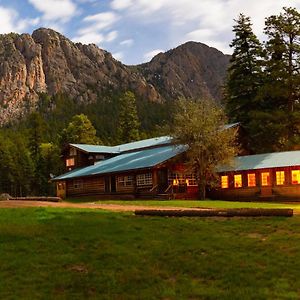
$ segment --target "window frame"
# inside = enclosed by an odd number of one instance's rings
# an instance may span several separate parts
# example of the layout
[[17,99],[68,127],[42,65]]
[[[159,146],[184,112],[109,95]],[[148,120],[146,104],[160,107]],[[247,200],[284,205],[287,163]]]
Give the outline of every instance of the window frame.
[[[243,181],[242,174],[234,174],[234,188],[242,188],[243,186]],[[236,184],[240,181],[240,186],[236,186]],[[240,178],[240,180],[237,180],[236,178]]]

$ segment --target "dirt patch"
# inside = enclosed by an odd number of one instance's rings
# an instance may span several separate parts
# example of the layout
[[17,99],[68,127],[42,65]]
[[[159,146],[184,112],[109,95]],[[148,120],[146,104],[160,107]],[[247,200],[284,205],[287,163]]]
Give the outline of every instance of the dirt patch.
[[73,265],[68,267],[68,271],[69,270],[73,272],[84,274],[87,274],[88,272],[88,268],[83,264],[76,264],[78,265]]

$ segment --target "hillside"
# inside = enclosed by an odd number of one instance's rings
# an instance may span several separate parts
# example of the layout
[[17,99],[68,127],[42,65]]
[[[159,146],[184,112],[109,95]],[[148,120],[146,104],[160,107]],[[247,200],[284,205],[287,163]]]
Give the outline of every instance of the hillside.
[[153,102],[162,102],[168,100],[173,100],[181,96],[189,98],[202,97],[212,97],[217,100],[220,98],[220,88],[223,82],[228,62],[230,57],[217,50],[200,43],[189,42],[165,53],[159,54],[148,63],[137,66],[127,66],[114,59],[110,53],[99,48],[95,44],[85,45],[78,43],[74,43],[59,33],[50,29],[41,28],[34,31],[32,35],[26,34],[8,34],[0,35],[0,126],[10,121],[21,118],[36,107],[41,93],[52,95],[59,93],[66,94],[81,104],[86,104],[95,102],[98,96],[106,92],[131,90],[141,99]]

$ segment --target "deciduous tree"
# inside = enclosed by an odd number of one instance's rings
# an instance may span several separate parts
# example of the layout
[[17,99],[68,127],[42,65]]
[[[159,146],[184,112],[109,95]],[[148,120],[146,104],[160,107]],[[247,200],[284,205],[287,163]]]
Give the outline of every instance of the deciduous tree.
[[188,146],[187,155],[187,163],[191,169],[197,176],[199,191],[199,195],[200,199],[205,199],[206,193],[206,186],[214,182],[218,165],[228,163],[232,160],[237,151],[235,131],[230,129],[224,129],[224,125],[228,122],[224,111],[210,100],[195,101],[187,100],[181,100],[177,102],[178,110],[175,116],[172,135],[175,139],[176,143]]

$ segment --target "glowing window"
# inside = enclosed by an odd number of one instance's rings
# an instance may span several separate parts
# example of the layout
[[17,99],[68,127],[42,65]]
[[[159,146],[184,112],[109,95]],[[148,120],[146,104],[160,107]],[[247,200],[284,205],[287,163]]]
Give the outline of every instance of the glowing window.
[[279,185],[283,185],[285,182],[285,172],[283,171],[276,171],[276,184]]
[[228,176],[221,176],[221,188],[228,188]]
[[255,173],[251,173],[253,174],[248,174],[248,187],[255,187],[256,185],[256,178]]
[[264,186],[269,186],[270,184],[270,173],[268,172],[265,172],[261,173],[261,185]]
[[292,170],[292,184],[299,184],[300,182],[300,170]]
[[75,159],[73,158],[68,158],[70,159],[66,159],[66,165],[67,167],[71,167],[75,165]]
[[242,175],[240,174],[236,174],[238,175],[234,175],[234,186],[235,188],[239,188],[242,187]]

